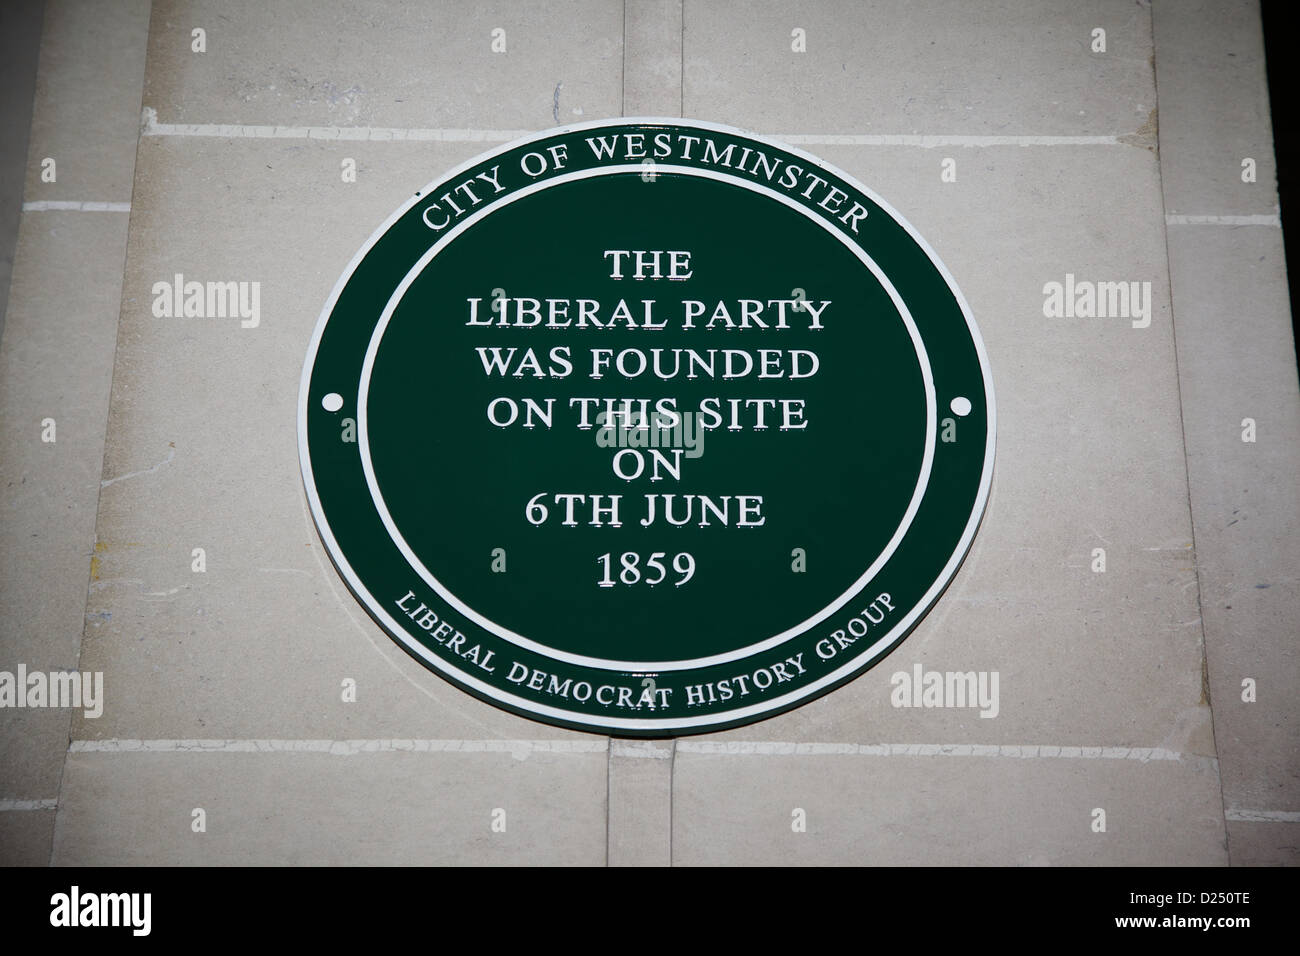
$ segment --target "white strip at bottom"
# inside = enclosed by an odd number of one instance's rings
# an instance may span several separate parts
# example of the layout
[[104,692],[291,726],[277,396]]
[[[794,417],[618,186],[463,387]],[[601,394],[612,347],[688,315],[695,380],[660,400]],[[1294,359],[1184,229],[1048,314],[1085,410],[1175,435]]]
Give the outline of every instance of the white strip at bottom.
[[37,201],[23,202],[22,211],[27,212],[52,211],[116,212],[130,212],[131,207],[130,203],[121,202],[41,200]]
[[1280,227],[1281,223],[1279,213],[1255,215],[1166,215],[1165,220],[1167,225],[1218,225],[1241,226],[1263,226]]
[[109,739],[71,741],[69,753],[299,753],[344,756],[372,753],[570,753],[605,753],[608,748],[608,740],[508,740],[402,739],[364,739],[342,740],[314,739],[246,739],[242,740],[204,739]]
[[[1022,759],[1108,759],[1147,761],[1178,761],[1184,759],[1184,754],[1162,748],[1079,746],[971,744],[863,744],[755,742],[678,741],[678,752],[725,756],[858,756],[881,757],[1000,757]],[[1214,759],[1193,755],[1193,759]]]
[[610,750],[612,756],[635,759],[670,759],[673,755],[673,749],[670,743],[655,741],[640,741],[612,740]]
[[[71,741],[69,753],[302,753],[344,756],[372,753],[543,753],[576,754],[613,752],[615,756],[666,759],[673,751],[666,741],[636,741],[603,738],[592,740],[355,739],[351,740],[306,739],[116,739]],[[716,741],[681,739],[676,741],[676,752],[720,756],[850,756],[873,757],[974,757],[1026,759],[1085,759],[1151,761],[1210,760],[1214,758],[1182,753],[1156,747],[1121,747],[989,744],[877,744]]]
[[1278,822],[1293,823],[1300,822],[1300,812],[1256,810],[1250,809],[1228,809],[1225,815],[1226,820],[1241,822],[1265,822],[1274,823]]
[[57,809],[58,802],[56,798],[36,799],[6,799],[0,798],[0,812],[13,811],[29,811],[52,810]]

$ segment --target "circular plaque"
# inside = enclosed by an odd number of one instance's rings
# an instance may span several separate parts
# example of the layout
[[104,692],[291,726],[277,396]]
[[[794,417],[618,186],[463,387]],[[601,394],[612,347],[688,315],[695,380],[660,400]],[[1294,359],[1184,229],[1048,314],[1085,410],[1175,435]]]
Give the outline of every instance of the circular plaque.
[[474,159],[417,193],[372,236],[337,284],[314,332],[298,403],[300,457],[311,510],[325,545],[351,590],[380,625],[417,659],[464,690],[505,709],[553,724],[617,735],[668,736],[741,725],[797,706],[854,678],[899,642],[935,602],[969,548],[985,506],[993,466],[994,408],[987,358],[973,318],[947,270],[906,221],[855,179],[806,153],[730,128],[676,118],[595,122],[541,133]]

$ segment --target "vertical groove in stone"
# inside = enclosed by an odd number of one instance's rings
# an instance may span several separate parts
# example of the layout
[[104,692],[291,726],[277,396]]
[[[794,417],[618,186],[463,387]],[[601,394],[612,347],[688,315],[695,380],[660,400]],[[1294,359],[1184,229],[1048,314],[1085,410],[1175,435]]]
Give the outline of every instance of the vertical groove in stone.
[[678,116],[682,108],[683,0],[626,0],[625,10],[623,115],[628,116]]
[[672,797],[672,778],[674,747],[673,741],[633,741],[612,739],[609,753],[609,779],[608,864],[612,866],[666,866],[671,864]]

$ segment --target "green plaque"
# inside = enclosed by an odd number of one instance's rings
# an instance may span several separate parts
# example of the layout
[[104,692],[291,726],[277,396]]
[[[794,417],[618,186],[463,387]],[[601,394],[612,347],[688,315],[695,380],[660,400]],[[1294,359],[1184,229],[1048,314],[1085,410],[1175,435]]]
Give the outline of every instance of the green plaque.
[[669,736],[742,725],[795,707],[851,680],[897,645],[937,599],[970,547],[985,505],[993,468],[994,408],[987,358],[972,315],[951,277],[923,239],[881,199],[843,172],[801,151],[727,127],[675,118],[594,122],[541,133],[478,157],[417,193],[376,232],[340,278],[314,332],[300,388],[299,444],[306,491],[321,538],[349,587],[379,624],[424,665],[484,701],[543,722],[615,735]]

